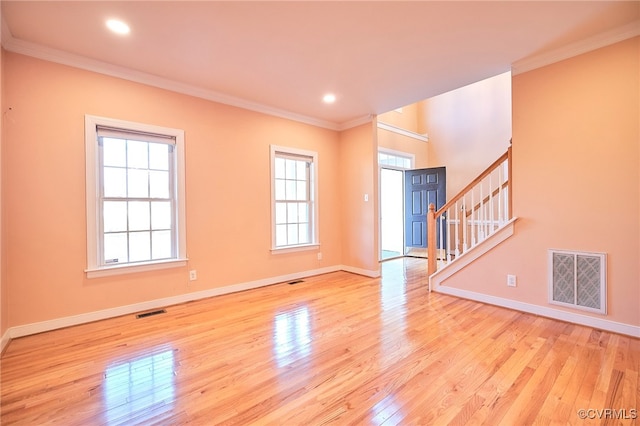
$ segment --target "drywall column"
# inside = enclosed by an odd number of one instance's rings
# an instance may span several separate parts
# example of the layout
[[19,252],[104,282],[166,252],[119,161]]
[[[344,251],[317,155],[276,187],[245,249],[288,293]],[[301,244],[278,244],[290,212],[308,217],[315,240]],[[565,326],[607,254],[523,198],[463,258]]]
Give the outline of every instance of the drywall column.
[[342,226],[343,256],[343,264],[347,269],[357,273],[372,276],[379,276],[380,272],[377,253],[378,247],[378,215],[377,136],[377,129],[375,121],[343,131],[340,135],[340,191]]

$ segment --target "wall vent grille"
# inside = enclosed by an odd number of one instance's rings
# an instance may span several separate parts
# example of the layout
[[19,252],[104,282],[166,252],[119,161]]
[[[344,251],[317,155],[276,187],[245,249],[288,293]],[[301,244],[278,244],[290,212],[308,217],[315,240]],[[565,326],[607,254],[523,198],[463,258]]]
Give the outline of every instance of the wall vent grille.
[[591,253],[557,250],[549,250],[549,303],[572,307],[602,314],[606,314],[606,255],[602,253]]
[[137,314],[136,317],[138,319],[145,318],[147,317],[166,313],[166,310],[164,309],[161,309],[153,311]]

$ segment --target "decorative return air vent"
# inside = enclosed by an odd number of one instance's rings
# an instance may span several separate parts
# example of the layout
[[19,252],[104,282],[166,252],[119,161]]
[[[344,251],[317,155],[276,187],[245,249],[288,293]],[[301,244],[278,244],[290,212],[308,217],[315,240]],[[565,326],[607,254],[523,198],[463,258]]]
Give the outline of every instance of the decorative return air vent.
[[554,250],[549,250],[549,303],[572,307],[602,314],[606,314],[606,253],[590,253]]

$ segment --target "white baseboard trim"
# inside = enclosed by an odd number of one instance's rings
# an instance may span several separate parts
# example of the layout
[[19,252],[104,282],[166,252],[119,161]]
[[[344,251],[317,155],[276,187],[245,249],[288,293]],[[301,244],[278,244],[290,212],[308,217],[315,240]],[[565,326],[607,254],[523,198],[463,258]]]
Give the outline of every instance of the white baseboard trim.
[[284,275],[237,284],[194,292],[122,306],[45,321],[12,327],[5,334],[7,342],[3,338],[2,342],[4,346],[11,339],[62,328],[144,311],[225,294],[243,291],[322,274],[339,271],[346,267],[338,266],[333,266]]
[[7,330],[2,336],[0,340],[0,354],[2,354],[7,345],[10,341],[11,339],[10,334],[10,330]]
[[353,267],[342,265],[340,269],[344,271],[373,278],[379,278],[381,275],[381,271],[380,269],[376,270],[369,270]]
[[527,303],[484,294],[457,288],[445,286],[437,286],[432,290],[437,292],[506,308],[563,321],[595,328],[630,336],[640,338],[640,327],[585,315]]

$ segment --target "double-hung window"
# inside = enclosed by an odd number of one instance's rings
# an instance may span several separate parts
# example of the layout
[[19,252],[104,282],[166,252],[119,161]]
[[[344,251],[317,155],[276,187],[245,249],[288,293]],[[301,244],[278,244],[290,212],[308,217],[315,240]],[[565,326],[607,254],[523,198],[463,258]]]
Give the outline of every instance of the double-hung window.
[[271,145],[272,198],[272,250],[303,248],[312,248],[318,246],[317,201],[317,153],[310,151],[282,147]]
[[92,116],[85,116],[87,175],[87,249],[88,263],[87,272],[90,276],[97,276],[174,266],[185,265],[184,170],[184,131]]

